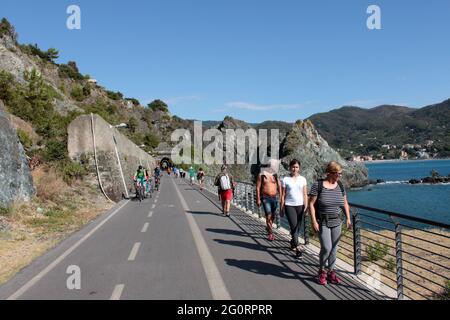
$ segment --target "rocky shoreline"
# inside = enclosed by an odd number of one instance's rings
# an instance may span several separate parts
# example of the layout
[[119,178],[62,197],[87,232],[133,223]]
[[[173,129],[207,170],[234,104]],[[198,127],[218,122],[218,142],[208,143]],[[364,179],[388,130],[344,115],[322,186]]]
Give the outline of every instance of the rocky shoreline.
[[422,179],[411,179],[407,182],[410,184],[435,184],[450,183],[450,175],[446,177],[444,176],[430,177],[426,177]]

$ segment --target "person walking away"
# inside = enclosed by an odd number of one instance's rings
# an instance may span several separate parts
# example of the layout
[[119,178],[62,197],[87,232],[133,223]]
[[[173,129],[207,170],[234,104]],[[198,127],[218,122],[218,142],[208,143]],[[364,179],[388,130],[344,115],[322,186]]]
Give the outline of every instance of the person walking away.
[[294,158],[289,165],[290,175],[283,178],[282,183],[281,212],[281,216],[286,215],[290,228],[291,239],[290,244],[291,249],[294,250],[297,258],[302,257],[302,251],[300,250],[299,237],[299,231],[304,214],[306,211],[308,206],[307,183],[306,178],[300,175],[301,167],[301,162]]
[[258,176],[256,184],[256,198],[258,207],[260,207],[262,202],[265,213],[266,223],[266,228],[268,235],[268,241],[274,241],[273,226],[273,222],[275,218],[278,207],[279,201],[277,196],[281,197],[281,184],[277,173],[278,171],[278,162],[274,158],[269,161],[269,168],[263,168]]
[[231,202],[233,195],[233,189],[235,184],[232,175],[228,173],[227,167],[226,165],[222,165],[220,173],[216,176],[215,180],[214,185],[218,187],[219,197],[222,204],[223,214],[228,217],[230,216],[229,211],[230,213]]
[[[341,218],[342,206],[346,216],[347,228],[351,228],[350,210],[345,189],[340,179],[342,175],[342,168],[340,164],[336,162],[331,162],[326,166],[326,179],[316,181],[313,185],[310,192],[309,208],[314,230],[319,233],[320,244],[318,281],[322,285],[326,285],[328,281],[334,284],[338,284],[342,281],[337,277],[335,270],[336,257],[341,234],[342,219]],[[328,267],[328,272],[324,271],[326,263]]]
[[200,189],[202,192],[204,184],[205,174],[202,168],[200,168],[197,174],[197,179],[199,182]]
[[190,185],[193,185],[194,183],[195,178],[196,174],[194,168],[191,166],[188,171],[189,175]]

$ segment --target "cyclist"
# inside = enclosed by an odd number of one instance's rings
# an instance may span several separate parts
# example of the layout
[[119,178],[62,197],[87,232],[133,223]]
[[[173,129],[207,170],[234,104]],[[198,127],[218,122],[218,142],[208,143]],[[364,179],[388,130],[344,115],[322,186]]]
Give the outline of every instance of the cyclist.
[[146,193],[150,195],[150,198],[153,196],[151,195],[153,191],[152,188],[152,178],[148,170],[146,168],[145,170],[147,178],[146,189]]
[[145,196],[145,191],[144,187],[147,180],[146,172],[145,171],[141,164],[133,177],[133,181],[135,182],[136,190],[136,196],[140,199],[138,200],[142,201],[144,196]]

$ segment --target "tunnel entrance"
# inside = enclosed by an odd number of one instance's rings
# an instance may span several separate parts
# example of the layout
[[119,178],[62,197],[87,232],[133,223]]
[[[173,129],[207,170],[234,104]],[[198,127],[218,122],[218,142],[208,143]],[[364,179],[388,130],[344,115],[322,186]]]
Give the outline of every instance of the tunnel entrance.
[[171,160],[168,158],[167,157],[163,158],[160,162],[160,165],[161,169],[166,170],[169,168],[172,168],[173,165]]

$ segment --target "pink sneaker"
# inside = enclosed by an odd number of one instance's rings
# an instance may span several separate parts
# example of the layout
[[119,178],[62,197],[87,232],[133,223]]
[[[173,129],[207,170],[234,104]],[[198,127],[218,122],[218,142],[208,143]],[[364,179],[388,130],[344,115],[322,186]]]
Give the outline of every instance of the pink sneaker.
[[268,237],[268,241],[274,241],[275,238],[273,234],[269,234]]
[[336,273],[333,269],[333,271],[329,271],[327,276],[327,280],[333,284],[339,284],[341,283],[341,279],[337,277]]
[[318,276],[318,283],[321,285],[326,285],[327,283],[327,274],[324,270],[320,270]]

